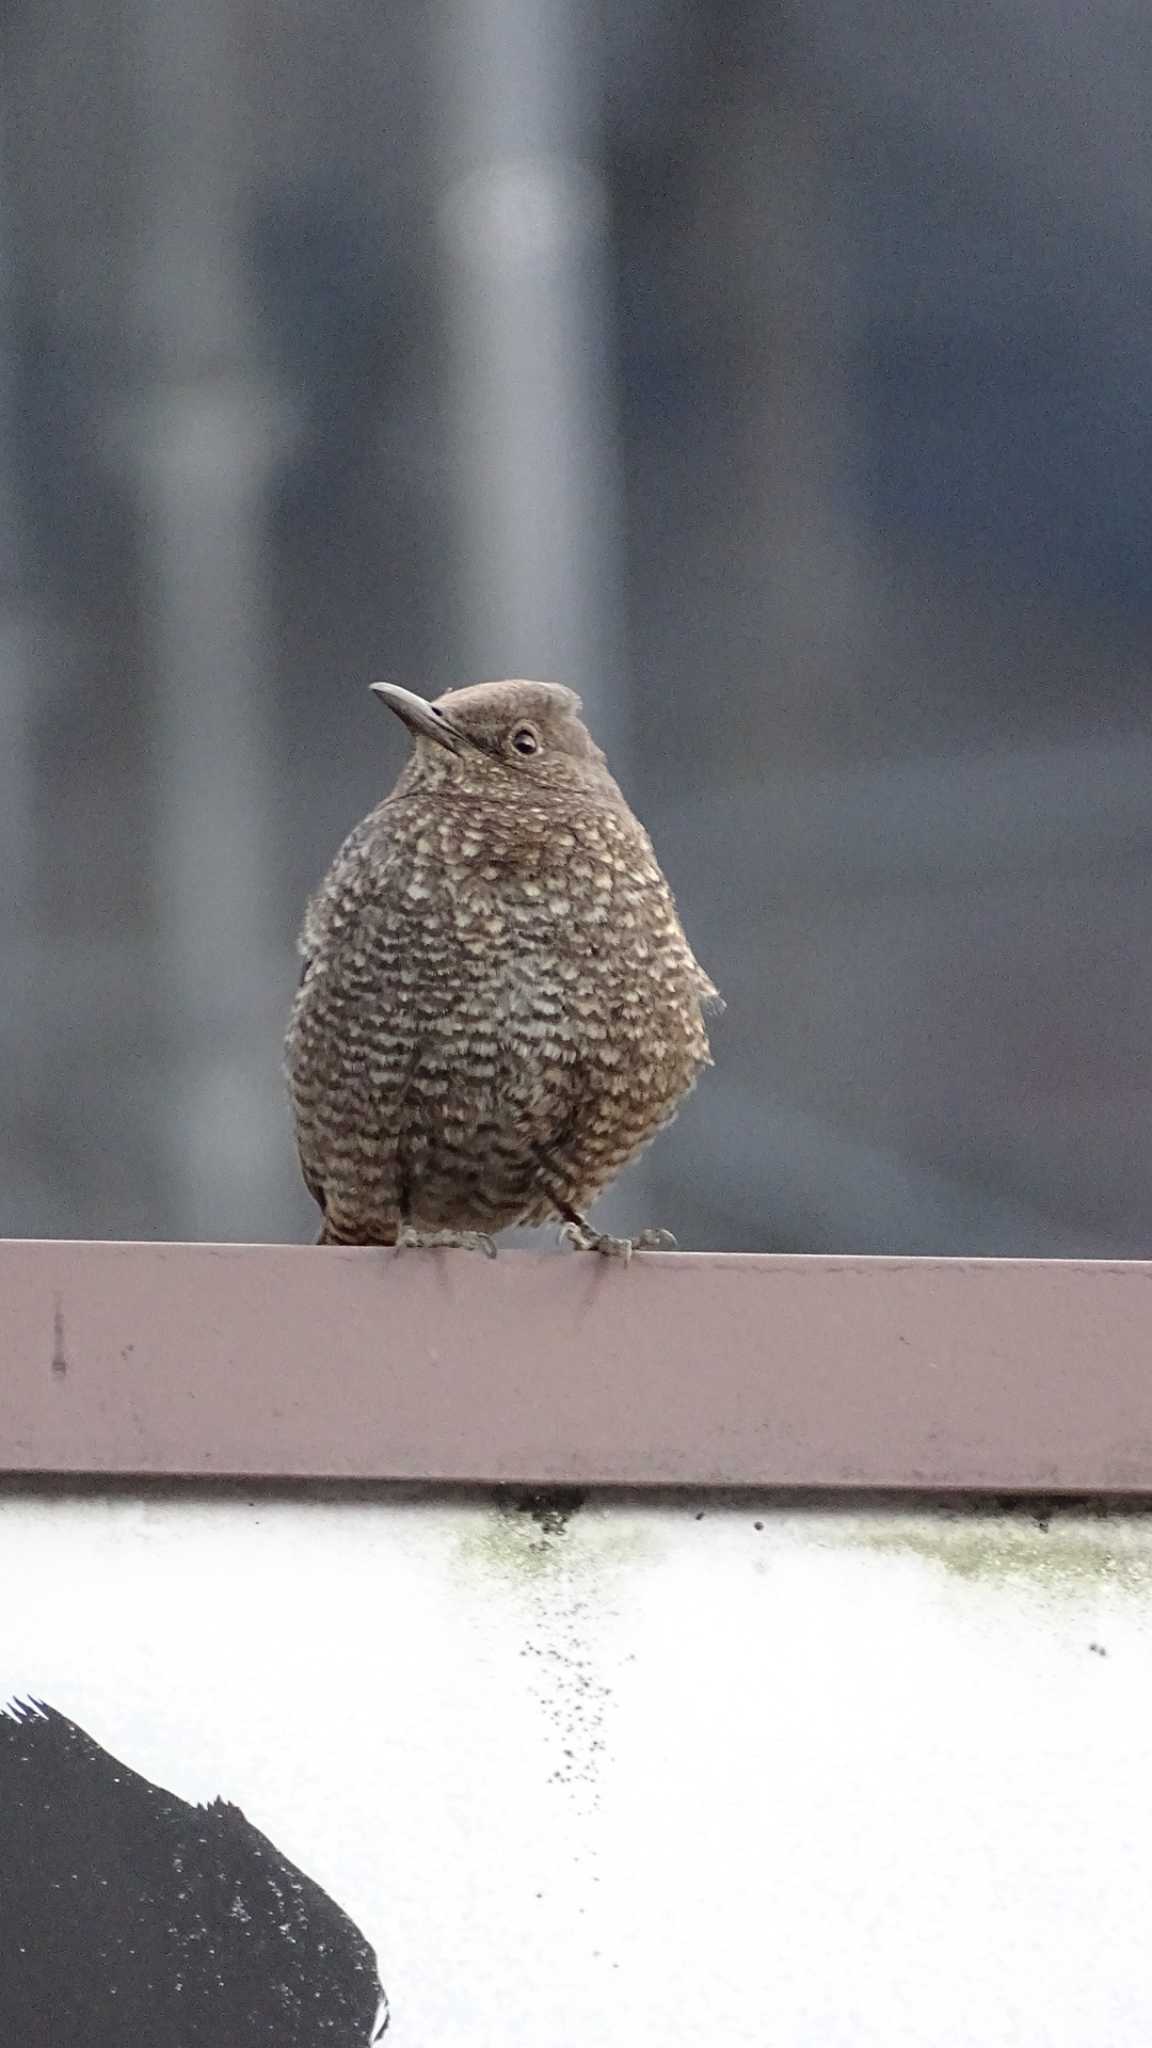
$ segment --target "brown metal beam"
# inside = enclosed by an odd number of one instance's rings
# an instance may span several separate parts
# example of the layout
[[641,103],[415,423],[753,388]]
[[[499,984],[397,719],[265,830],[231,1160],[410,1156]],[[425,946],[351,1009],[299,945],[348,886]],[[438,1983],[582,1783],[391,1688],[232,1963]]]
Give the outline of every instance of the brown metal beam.
[[1152,1263],[642,1254],[625,1267],[592,1256],[350,1251],[291,1247],[0,1241],[0,1472],[396,1479],[546,1484],[1152,1493]]

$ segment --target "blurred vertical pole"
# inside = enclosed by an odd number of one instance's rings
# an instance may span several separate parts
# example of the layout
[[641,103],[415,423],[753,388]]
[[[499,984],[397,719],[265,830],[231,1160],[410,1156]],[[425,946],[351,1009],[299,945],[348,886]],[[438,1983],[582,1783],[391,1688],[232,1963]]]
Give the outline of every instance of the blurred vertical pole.
[[601,172],[602,54],[594,12],[576,0],[440,0],[436,99],[440,128],[438,175],[446,305],[454,375],[454,454],[460,578],[459,655],[463,676],[536,674],[570,682],[582,691],[591,720],[617,761],[627,732],[622,627],[621,511],[613,397],[607,197]]
[[[614,393],[608,196],[603,175],[604,54],[596,13],[578,0],[440,0],[437,61],[439,223],[453,382],[453,475],[457,497],[458,679],[521,674],[566,681],[581,691],[590,723],[627,788],[630,726],[625,660],[623,518]],[[600,1207],[605,1224],[636,1210],[638,1191],[635,1173],[626,1191]]]
[[128,0],[126,14],[139,150],[133,316],[144,368],[132,439],[142,514],[145,622],[152,634],[156,892],[161,1003],[168,1045],[161,1114],[167,1119],[171,1227],[197,1238],[279,1234],[289,1213],[278,1053],[283,989],[274,950],[277,919],[273,838],[271,655],[264,599],[263,508],[282,429],[273,393],[258,360],[244,288],[245,120],[240,69],[243,13],[227,0]]

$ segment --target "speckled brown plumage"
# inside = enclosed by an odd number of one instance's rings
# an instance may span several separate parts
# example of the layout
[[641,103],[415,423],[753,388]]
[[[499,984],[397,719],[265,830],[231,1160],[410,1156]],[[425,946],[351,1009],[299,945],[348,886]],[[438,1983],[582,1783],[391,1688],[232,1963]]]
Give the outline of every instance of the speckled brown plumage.
[[431,704],[389,684],[374,687],[411,729],[412,753],[395,789],[349,836],[307,912],[300,944],[305,964],[288,1035],[288,1067],[303,1174],[324,1215],[321,1243],[472,1242],[512,1224],[567,1223],[576,1242],[619,1251],[634,1241],[602,1238],[584,1223],[588,1205],[672,1116],[709,1057],[702,1009],[717,993],[693,956],[647,835],[630,811],[579,716],[579,698],[559,685],[511,680],[452,691]]

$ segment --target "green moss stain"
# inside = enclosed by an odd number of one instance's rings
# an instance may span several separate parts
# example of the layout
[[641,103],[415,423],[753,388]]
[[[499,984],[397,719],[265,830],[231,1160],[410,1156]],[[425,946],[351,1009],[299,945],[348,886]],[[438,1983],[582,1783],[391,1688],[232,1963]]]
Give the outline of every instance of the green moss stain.
[[1152,1523],[1142,1517],[1125,1515],[995,1514],[976,1509],[925,1517],[879,1516],[874,1524],[857,1523],[847,1541],[851,1548],[917,1559],[963,1581],[985,1583],[1025,1583],[1043,1592],[1066,1596],[1112,1589],[1137,1598],[1152,1595]]
[[598,1507],[586,1508],[584,1494],[574,1488],[501,1495],[493,1507],[467,1519],[460,1532],[458,1554],[465,1567],[508,1586],[544,1586],[550,1581],[574,1577],[587,1581],[602,1575],[610,1578],[619,1566],[643,1561],[650,1554],[656,1537],[644,1517]]
[[496,1578],[529,1583],[556,1577],[570,1568],[572,1544],[570,1534],[571,1521],[583,1505],[580,1495],[555,1493],[506,1498],[468,1522],[461,1535],[460,1548],[464,1562],[483,1568]]

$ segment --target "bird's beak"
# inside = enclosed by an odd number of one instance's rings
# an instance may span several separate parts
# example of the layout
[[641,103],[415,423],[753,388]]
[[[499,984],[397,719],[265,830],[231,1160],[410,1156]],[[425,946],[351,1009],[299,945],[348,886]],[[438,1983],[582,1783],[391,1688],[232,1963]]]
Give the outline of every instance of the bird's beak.
[[434,705],[416,693],[396,684],[380,681],[370,686],[372,692],[400,717],[414,737],[430,739],[454,752],[459,751],[459,736],[454,727]]

